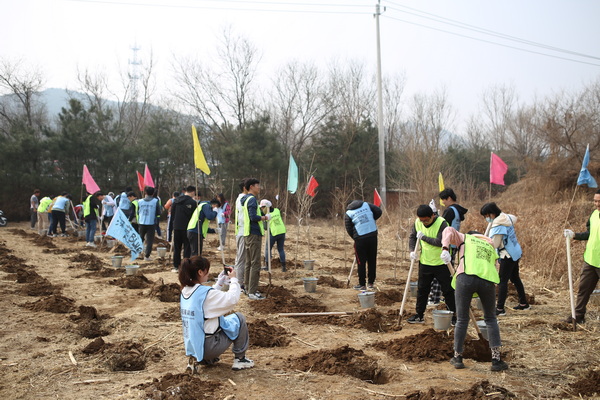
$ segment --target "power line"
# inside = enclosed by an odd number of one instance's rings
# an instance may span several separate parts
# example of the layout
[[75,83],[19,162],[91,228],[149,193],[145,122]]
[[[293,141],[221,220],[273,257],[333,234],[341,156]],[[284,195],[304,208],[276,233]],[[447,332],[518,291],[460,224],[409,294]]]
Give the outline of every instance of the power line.
[[[288,13],[301,13],[324,14],[356,14],[369,15],[373,12],[361,11],[339,11],[300,9],[276,9],[254,8],[221,7],[217,6],[193,5],[165,4],[157,3],[122,1],[100,0],[63,0],[73,2],[86,3],[107,4],[121,6],[136,6],[166,8],[187,9],[204,9],[217,10],[238,11],[261,12]],[[228,1],[234,3],[255,4],[265,4],[281,6],[296,6],[325,7],[367,7],[366,5],[334,4],[320,4],[298,3],[271,2],[259,1],[240,1],[230,0]]]
[[432,17],[425,16],[392,7],[388,7],[392,10],[416,16],[420,18],[428,19],[437,22],[457,27],[463,29],[485,34],[512,41],[536,47],[544,48],[545,49],[591,59],[600,60],[600,57],[595,56],[569,50],[525,39],[480,27],[444,17],[410,7],[398,4],[391,1],[386,1],[389,3],[399,7],[415,11],[422,14],[430,16]]
[[565,57],[558,56],[518,47],[500,43],[489,40],[474,37],[463,34],[429,26],[410,21],[405,20],[387,15],[383,14],[384,17],[409,24],[419,26],[424,28],[438,31],[450,34],[457,36],[474,40],[499,46],[513,49],[534,54],[542,55],[548,57],[590,65],[600,67],[600,64],[597,64]]

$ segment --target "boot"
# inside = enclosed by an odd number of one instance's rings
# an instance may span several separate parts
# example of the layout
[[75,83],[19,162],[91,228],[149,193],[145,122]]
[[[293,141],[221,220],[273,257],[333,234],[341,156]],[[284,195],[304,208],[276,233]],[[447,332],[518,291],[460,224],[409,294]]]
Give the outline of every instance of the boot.
[[286,266],[286,264],[284,263],[282,263],[281,268],[282,272],[286,272],[287,271]]

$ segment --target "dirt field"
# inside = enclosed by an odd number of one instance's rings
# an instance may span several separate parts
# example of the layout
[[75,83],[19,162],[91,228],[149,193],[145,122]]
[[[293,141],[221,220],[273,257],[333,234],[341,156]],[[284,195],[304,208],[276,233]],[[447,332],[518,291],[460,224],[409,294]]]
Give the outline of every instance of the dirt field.
[[[261,290],[270,294],[267,300],[253,302],[243,297],[236,311],[246,314],[250,325],[251,345],[247,355],[257,363],[253,370],[231,371],[232,355],[228,351],[215,366],[201,368],[200,376],[187,376],[179,313],[177,279],[166,260],[140,262],[138,276],[125,278],[124,269],[112,269],[111,256],[126,253],[121,249],[88,249],[79,238],[41,238],[23,222],[0,229],[0,298],[2,321],[0,332],[0,398],[5,399],[343,399],[427,399],[600,398],[600,305],[590,304],[585,325],[575,332],[560,322],[569,312],[566,281],[543,282],[524,265],[521,273],[534,307],[529,311],[512,311],[500,319],[503,351],[511,369],[501,373],[489,372],[489,362],[465,359],[466,369],[457,371],[447,362],[452,353],[452,331],[434,331],[430,308],[424,325],[396,324],[409,264],[401,250],[407,245],[395,242],[396,228],[388,224],[380,227],[376,309],[361,309],[356,291],[345,287],[351,263],[351,245],[340,227],[333,233],[331,221],[320,221],[311,227],[311,258],[316,260],[314,270],[308,271],[296,260],[296,229],[289,229],[287,244],[288,273],[277,271],[278,262],[275,258],[271,289],[267,289],[268,275],[262,271]],[[205,254],[214,264],[213,270],[219,272],[221,262],[214,234],[205,245]],[[278,313],[345,311],[345,316],[278,317]],[[305,292],[301,277],[320,277],[316,293]],[[297,259],[307,259],[307,240],[302,232]],[[230,240],[226,263],[233,262],[233,244]],[[408,298],[406,313],[414,313],[414,299]],[[516,302],[513,291],[506,304],[511,308]],[[357,284],[356,271],[350,285]]]

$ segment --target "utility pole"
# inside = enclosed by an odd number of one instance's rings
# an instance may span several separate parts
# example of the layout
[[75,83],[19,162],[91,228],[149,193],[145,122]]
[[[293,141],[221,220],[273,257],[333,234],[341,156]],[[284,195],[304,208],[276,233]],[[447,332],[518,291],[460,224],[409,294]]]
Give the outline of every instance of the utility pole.
[[382,88],[381,56],[379,17],[381,13],[380,4],[380,0],[377,1],[375,17],[376,21],[377,56],[377,85],[378,107],[378,120],[377,124],[378,130],[379,154],[379,169],[380,191],[380,196],[382,201],[382,205],[385,209],[387,203],[386,176],[385,163],[385,141],[383,113]]
[[138,85],[138,81],[140,77],[139,69],[142,64],[138,57],[138,51],[142,49],[136,43],[130,47],[133,53],[133,58],[128,60],[130,67],[129,77],[131,86],[131,101],[136,104],[137,101],[139,88]]

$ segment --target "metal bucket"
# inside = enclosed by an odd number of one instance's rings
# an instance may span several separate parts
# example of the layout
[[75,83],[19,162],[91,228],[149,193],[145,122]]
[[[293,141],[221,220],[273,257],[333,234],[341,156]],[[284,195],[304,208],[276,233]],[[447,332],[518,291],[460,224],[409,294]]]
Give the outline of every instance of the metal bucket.
[[136,275],[137,272],[139,268],[139,265],[128,265],[126,266],[125,267],[125,271],[126,275],[131,276]]
[[304,287],[306,292],[312,293],[316,292],[318,278],[310,277],[306,277],[308,278],[302,278],[304,283]]
[[107,241],[106,239],[106,244],[108,248],[112,248],[113,247],[117,244],[117,240],[113,239],[108,239]]
[[450,328],[452,319],[453,313],[452,311],[444,310],[433,310],[433,315],[434,329],[439,330],[446,330]]
[[416,282],[410,282],[410,292],[411,296],[416,298],[417,297],[418,289],[418,281],[414,281]]
[[314,266],[315,260],[304,260],[304,269],[309,270],[313,270]]
[[94,237],[94,241],[97,242],[101,242],[103,236],[101,235],[95,235]]
[[488,332],[486,323],[482,320],[483,321],[477,321],[477,326],[478,326],[481,333],[484,338],[489,341],[488,336]]
[[375,292],[362,292],[358,294],[359,301],[361,306],[361,308],[373,308],[375,305]]
[[160,258],[164,258],[166,255],[166,247],[157,247],[157,253]]
[[600,305],[600,289],[595,289],[590,296],[589,303],[589,304]]
[[122,265],[122,261],[124,257],[125,256],[114,256],[111,258],[112,262],[112,266],[115,268],[120,268]]

